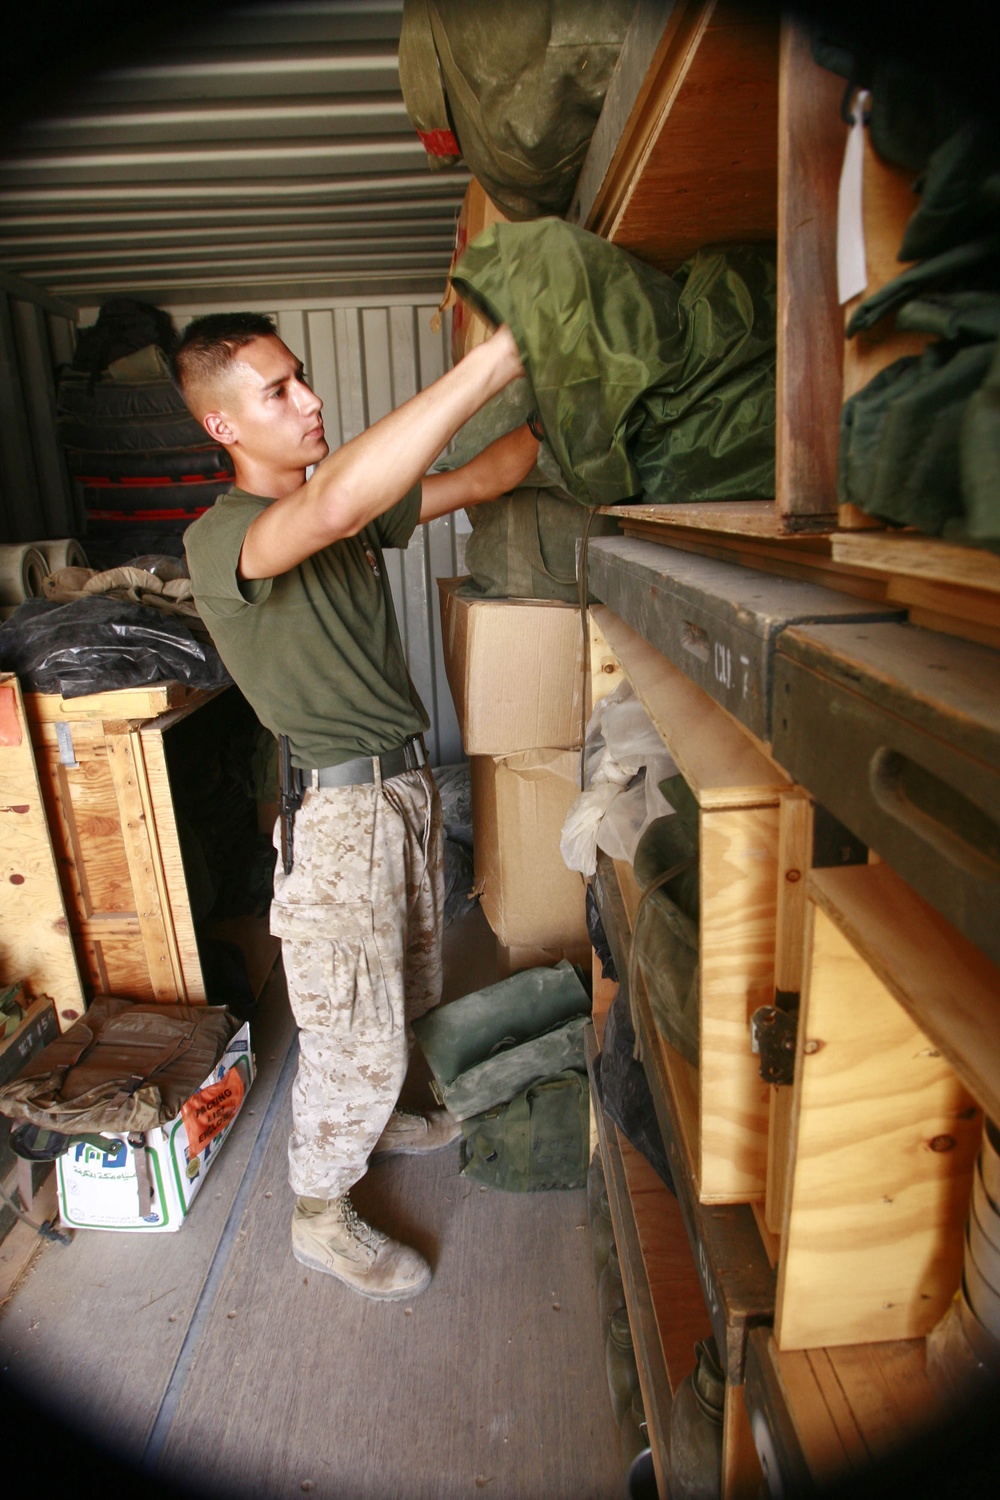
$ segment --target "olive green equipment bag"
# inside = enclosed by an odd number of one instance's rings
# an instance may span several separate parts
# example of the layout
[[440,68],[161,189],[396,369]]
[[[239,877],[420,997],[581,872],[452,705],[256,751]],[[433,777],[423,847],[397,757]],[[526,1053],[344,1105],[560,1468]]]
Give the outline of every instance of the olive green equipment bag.
[[535,1081],[508,1102],[462,1122],[461,1175],[500,1190],[524,1192],[579,1188],[586,1184],[590,1150],[589,1086],[585,1073],[570,1069]]
[[545,437],[564,489],[585,506],[614,505],[639,495],[658,503],[774,497],[776,321],[776,256],[773,244],[702,248],[669,277],[597,235],[554,218],[525,223],[494,223],[467,247],[451,278],[456,293],[494,324],[507,324],[516,340]]
[[524,219],[547,213],[562,214],[568,207],[635,6],[632,0],[471,0],[404,0],[399,49],[399,76],[406,110],[424,145],[431,168],[454,167],[461,159],[508,218]]
[[[460,591],[467,596],[542,599],[578,604],[577,549],[591,512],[562,490],[523,486],[491,503],[470,509],[469,518],[473,529],[466,545],[465,566],[472,579]],[[594,514],[590,536],[614,534],[619,529],[613,518]]]
[[644,832],[634,852],[633,869],[642,894],[636,912],[630,956],[629,997],[634,1001],[636,965],[642,976],[657,1029],[693,1066],[699,1062],[700,981],[699,958],[699,843],[697,803],[682,776],[678,775],[660,782],[660,790],[676,812],[653,821]]
[[460,1121],[511,1100],[515,1094],[541,1077],[572,1069],[585,1069],[584,1030],[590,1019],[590,1000],[573,965],[564,960],[552,968],[531,968],[434,1010],[414,1023],[413,1029],[433,1074],[431,1088],[438,1100]]
[[[561,472],[546,442],[541,445],[535,465],[520,487],[486,505],[473,506],[466,512],[473,531],[467,540],[464,563],[471,580],[459,592],[468,597],[548,599],[578,604],[577,546],[590,519],[590,536],[617,534],[620,528],[613,517],[595,514],[572,497],[563,486]],[[534,401],[527,381],[515,381],[495,396],[459,429],[447,455],[435,464],[435,471],[450,471],[472,460],[490,444],[525,422]]]
[[[904,357],[890,364],[845,403],[841,414],[837,501],[854,504],[867,513],[891,523],[915,526],[926,533],[990,544],[1000,541],[1000,402],[998,396],[1000,365],[1000,292],[984,290],[925,291],[900,305],[895,319],[900,329],[926,332],[936,337],[921,355]],[[881,295],[879,306],[891,305],[891,284]]]

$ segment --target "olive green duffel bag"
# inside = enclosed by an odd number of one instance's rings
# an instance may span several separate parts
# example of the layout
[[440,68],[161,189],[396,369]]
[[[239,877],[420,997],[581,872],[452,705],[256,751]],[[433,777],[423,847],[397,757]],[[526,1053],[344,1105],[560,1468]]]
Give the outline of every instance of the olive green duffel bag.
[[585,1068],[584,1030],[590,1019],[590,1001],[574,967],[565,959],[557,965],[526,970],[434,1010],[414,1023],[413,1029],[433,1073],[432,1090],[460,1121],[507,1101],[535,1080],[564,1070]]
[[563,213],[568,206],[634,9],[634,0],[494,0],[487,4],[457,0],[405,0],[399,46],[399,77],[406,109],[434,168],[454,166],[461,158],[506,216],[522,220],[546,213]]
[[589,1161],[590,1139],[589,1087],[585,1074],[575,1070],[566,1070],[556,1075],[536,1080],[506,1104],[464,1121],[461,1147],[462,1175],[501,1190],[522,1192],[579,1188],[585,1186]]

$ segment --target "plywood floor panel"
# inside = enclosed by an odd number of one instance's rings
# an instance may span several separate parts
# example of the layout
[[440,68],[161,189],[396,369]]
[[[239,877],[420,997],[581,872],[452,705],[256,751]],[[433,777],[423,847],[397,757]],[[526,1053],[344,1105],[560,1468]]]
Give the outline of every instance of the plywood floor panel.
[[298,1496],[308,1481],[314,1500],[338,1497],[416,1500],[475,1494],[487,1485],[491,1496],[522,1500],[527,1496],[618,1496],[622,1481],[606,1382],[583,1191],[533,1198],[482,1192],[457,1176],[457,1144],[432,1158],[380,1163],[357,1192],[358,1207],[376,1222],[421,1248],[436,1268],[433,1286],[411,1303],[379,1305],[296,1265],[290,1253],[283,1122],[278,1123],[258,1181],[276,1184],[272,1198],[254,1193],[163,1455],[161,1476],[186,1483],[202,1477],[220,1489],[237,1472],[243,1497]]
[[279,969],[265,987],[252,1028],[258,1073],[245,1107],[181,1230],[168,1235],[77,1230],[69,1247],[46,1243],[0,1315],[0,1350],[7,1373],[59,1420],[68,1422],[133,1462],[140,1457],[187,1331],[291,1041],[293,1027]]
[[[286,1071],[280,1096],[273,1093],[293,1030],[285,1007],[272,999],[254,1034],[259,1076],[247,1107],[182,1231],[148,1238],[80,1231],[69,1249],[47,1244],[1,1315],[0,1344],[6,1369],[62,1422],[77,1426],[166,1483],[199,1495],[364,1500],[442,1500],[484,1492],[493,1500],[617,1500],[625,1488],[608,1391],[584,1191],[521,1196],[483,1191],[459,1177],[457,1144],[430,1158],[400,1158],[375,1166],[356,1192],[360,1211],[425,1252],[435,1268],[434,1283],[412,1303],[375,1304],[296,1264],[290,1252],[286,1146],[290,1115]],[[493,981],[496,946],[477,911],[446,932],[446,997]],[[418,1055],[405,1092],[416,1103],[427,1087]],[[250,1156],[272,1093],[274,1102],[255,1156]]]

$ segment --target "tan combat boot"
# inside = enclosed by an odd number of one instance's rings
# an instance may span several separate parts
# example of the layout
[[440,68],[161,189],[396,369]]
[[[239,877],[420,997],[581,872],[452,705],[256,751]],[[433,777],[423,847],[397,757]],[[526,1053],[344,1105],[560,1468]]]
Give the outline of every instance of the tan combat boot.
[[371,1160],[394,1154],[418,1154],[434,1152],[451,1143],[461,1134],[461,1124],[447,1109],[433,1110],[423,1114],[396,1109],[392,1114],[382,1134],[371,1153]]
[[393,1240],[361,1219],[346,1194],[319,1207],[314,1206],[317,1200],[297,1198],[291,1227],[293,1255],[298,1262],[312,1269],[335,1277],[367,1297],[382,1300],[395,1300],[415,1296],[429,1285],[432,1274],[430,1266],[418,1252]]

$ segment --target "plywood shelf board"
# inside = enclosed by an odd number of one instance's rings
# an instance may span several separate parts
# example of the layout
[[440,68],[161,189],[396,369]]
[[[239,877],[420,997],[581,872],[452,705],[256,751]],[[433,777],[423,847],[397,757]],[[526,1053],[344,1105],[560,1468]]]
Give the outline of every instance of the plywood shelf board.
[[702,808],[752,806],[777,801],[778,793],[790,784],[790,778],[762,753],[733,719],[646,641],[604,606],[592,606],[592,614],[615,656],[619,660]]
[[684,6],[664,6],[661,0],[637,0],[577,182],[572,203],[565,216],[571,222],[592,228],[610,194],[621,190],[628,176],[625,157],[633,158],[646,131],[642,123],[646,104],[654,90],[662,53],[672,45],[671,38]]
[[[693,1082],[694,1096],[681,1105],[664,1056],[671,1050],[656,1031],[643,986],[638,986],[635,1011],[641,1051],[677,1192],[677,1200],[700,1278],[702,1294],[731,1384],[741,1383],[748,1329],[773,1319],[775,1274],[767,1260],[751,1209],[743,1204],[706,1205],[699,1201],[689,1152],[683,1143],[682,1110],[697,1115],[697,1073],[675,1053],[683,1077]],[[628,930],[626,914],[612,862],[603,856],[594,884],[602,919],[623,988],[622,976],[627,974]]]
[[876,1461],[925,1433],[942,1413],[926,1372],[925,1342],[921,1339],[796,1352],[780,1351],[773,1337],[764,1333],[753,1336],[753,1355],[767,1370],[777,1389],[813,1479],[820,1485],[851,1474],[860,1477]]
[[1000,557],[995,552],[972,546],[963,546],[913,534],[854,532],[835,534],[831,540],[832,558],[858,568],[879,573],[910,577],[998,594],[1000,590]]
[[587,1038],[587,1062],[591,1088],[592,1118],[595,1122],[630,1323],[636,1352],[643,1403],[660,1493],[666,1493],[665,1482],[672,1392],[644,1260],[617,1130],[604,1114],[598,1102],[593,1073],[596,1054],[596,1040],[591,1030]]
[[826,532],[832,528],[834,519],[831,513],[830,526],[823,530],[791,531],[789,519],[778,512],[773,501],[747,501],[626,504],[602,507],[601,513],[627,523],[641,523],[670,532],[676,529],[689,529],[747,541],[762,540],[780,541],[794,551],[830,549]]
[[958,1077],[823,910],[811,904],[795,1070],[790,1180],[782,1229],[775,1334],[782,1350],[915,1338],[927,1333],[945,1311],[959,1283],[973,1169],[981,1140],[982,1116]]
[[1000,1119],[1000,970],[884,863],[813,871],[807,879],[808,895],[824,912],[959,1075],[989,1118]]
[[773,13],[748,14],[740,5],[717,3],[675,5],[649,70],[650,83],[629,120],[613,168],[588,219],[588,226],[665,271],[672,271],[699,246],[721,240],[774,240],[777,221],[777,24]]

